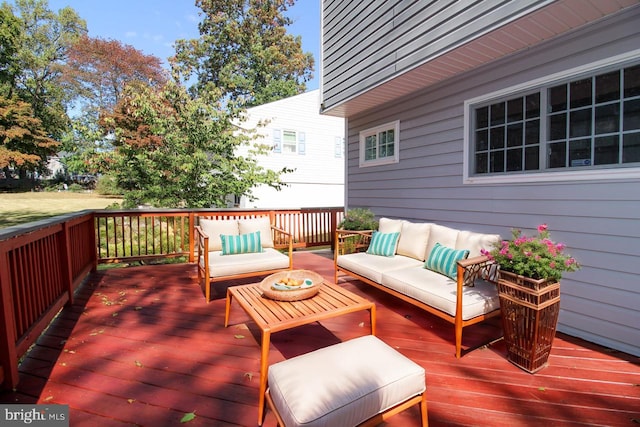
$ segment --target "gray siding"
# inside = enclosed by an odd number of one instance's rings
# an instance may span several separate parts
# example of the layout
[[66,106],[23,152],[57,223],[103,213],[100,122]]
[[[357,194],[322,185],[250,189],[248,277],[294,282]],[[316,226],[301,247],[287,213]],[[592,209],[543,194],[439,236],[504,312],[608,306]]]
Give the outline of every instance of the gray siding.
[[[466,100],[640,48],[640,8],[636,8],[529,50],[487,65],[428,89],[398,103],[388,105],[348,119],[347,139],[348,143],[347,207],[369,207],[379,216],[403,218],[415,221],[429,221],[458,228],[484,232],[496,232],[507,238],[512,227],[532,231],[539,223],[548,223],[554,239],[569,244],[568,252],[575,256],[583,266],[582,270],[567,275],[562,282],[560,331],[640,356],[640,180],[617,180],[569,181],[494,185],[463,185],[463,105]],[[400,163],[363,169],[358,166],[358,131],[400,119]]]
[[410,69],[429,59],[442,54],[516,18],[525,11],[530,11],[549,3],[549,0],[517,0],[466,1],[446,0],[430,1],[384,0],[366,1],[324,0],[323,5],[323,80],[325,84],[323,92],[324,107],[328,108]]

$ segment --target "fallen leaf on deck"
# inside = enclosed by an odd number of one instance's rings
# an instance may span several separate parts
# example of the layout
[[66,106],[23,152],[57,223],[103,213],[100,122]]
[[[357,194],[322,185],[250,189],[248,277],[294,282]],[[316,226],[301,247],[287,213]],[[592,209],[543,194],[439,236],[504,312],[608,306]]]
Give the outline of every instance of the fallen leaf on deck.
[[195,410],[194,412],[188,413],[184,415],[180,421],[181,423],[185,423],[191,421],[196,418]]
[[136,366],[139,367],[143,367],[143,365],[140,361],[136,360],[135,363]]
[[243,339],[246,337],[243,335],[237,334],[233,336],[237,339]]

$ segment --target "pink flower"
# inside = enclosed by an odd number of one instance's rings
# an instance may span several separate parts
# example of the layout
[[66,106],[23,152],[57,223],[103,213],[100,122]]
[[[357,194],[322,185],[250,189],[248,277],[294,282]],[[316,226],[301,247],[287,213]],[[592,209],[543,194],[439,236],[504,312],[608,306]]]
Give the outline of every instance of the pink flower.
[[563,251],[566,247],[567,246],[563,243],[559,243],[556,245],[556,249],[559,251]]
[[548,227],[547,224],[542,224],[537,227],[538,232],[541,233],[547,230]]
[[565,265],[568,267],[576,263],[575,259],[573,258],[569,258],[565,260]]
[[551,263],[550,261],[550,266],[551,268],[555,268],[556,266],[556,264],[553,260]]

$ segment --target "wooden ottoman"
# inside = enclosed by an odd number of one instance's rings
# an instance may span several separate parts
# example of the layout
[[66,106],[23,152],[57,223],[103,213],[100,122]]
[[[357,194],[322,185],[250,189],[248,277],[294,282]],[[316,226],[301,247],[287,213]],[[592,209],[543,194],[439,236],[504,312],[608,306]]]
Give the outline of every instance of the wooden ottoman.
[[372,426],[416,404],[420,404],[422,427],[428,426],[425,378],[425,370],[374,336],[368,335],[324,348],[277,363],[269,367],[266,401],[281,426],[289,427],[306,426],[352,427],[357,426]]

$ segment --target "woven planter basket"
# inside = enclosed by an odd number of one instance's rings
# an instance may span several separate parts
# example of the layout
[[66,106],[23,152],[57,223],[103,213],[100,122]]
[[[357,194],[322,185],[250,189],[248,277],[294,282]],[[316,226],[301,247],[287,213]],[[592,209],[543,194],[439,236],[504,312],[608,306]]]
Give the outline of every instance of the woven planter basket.
[[554,280],[538,280],[517,275],[513,273],[501,271],[498,286],[505,343],[507,348],[507,359],[515,365],[530,373],[534,373],[546,366],[555,335],[560,305],[560,283]]

